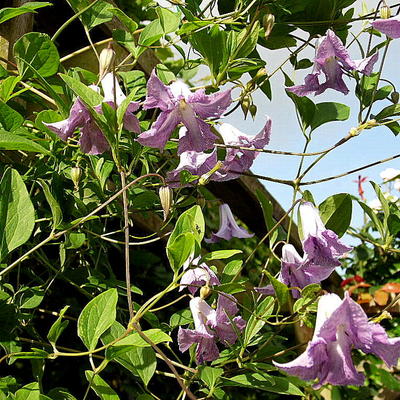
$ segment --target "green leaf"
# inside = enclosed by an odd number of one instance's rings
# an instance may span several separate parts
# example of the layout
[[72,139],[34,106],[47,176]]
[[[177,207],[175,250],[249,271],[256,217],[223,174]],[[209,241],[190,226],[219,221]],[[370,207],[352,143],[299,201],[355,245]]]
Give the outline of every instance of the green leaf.
[[384,211],[385,219],[387,219],[390,213],[389,205],[388,201],[383,194],[379,185],[374,182],[370,181],[370,182],[374,189],[380,202],[381,202],[382,209],[383,213]]
[[0,129],[0,150],[19,150],[28,152],[32,152],[39,153],[47,155],[53,155],[49,151],[40,145],[33,141],[24,137],[20,136],[15,133],[11,133]]
[[390,214],[387,220],[388,227],[389,231],[392,236],[396,236],[398,232],[400,232],[400,217],[394,214]]
[[221,278],[221,283],[225,284],[230,282],[238,275],[241,270],[243,264],[243,260],[233,260],[226,264],[224,268]]
[[315,105],[315,112],[312,120],[310,126],[312,131],[318,127],[328,122],[335,121],[344,121],[348,119],[350,115],[350,107],[346,105],[340,103],[332,102],[323,102]]
[[385,239],[385,231],[382,223],[379,219],[376,213],[366,204],[362,201],[358,199],[358,202],[361,207],[368,216],[369,216],[375,227],[378,231],[379,232],[381,237]]
[[258,389],[270,392],[288,395],[304,396],[303,392],[286,378],[277,377],[259,373],[256,372],[233,376],[228,379],[223,378],[224,386],[236,386],[254,389]]
[[61,310],[57,319],[50,328],[50,329],[47,335],[47,338],[55,350],[56,348],[56,341],[57,341],[59,337],[66,328],[68,326],[69,322],[68,320],[63,320],[64,315],[68,309],[70,307],[67,305]]
[[56,47],[47,34],[36,32],[31,32],[26,34],[16,41],[13,49],[19,71],[21,75],[25,79],[39,74],[42,77],[48,77],[57,73],[60,62],[60,58]]
[[178,271],[179,269],[189,257],[195,250],[195,244],[196,242],[194,236],[191,232],[187,232],[179,235],[175,239],[172,243],[168,243],[166,248],[167,254],[168,259],[172,268],[174,272]]
[[147,46],[151,46],[152,45],[160,39],[164,34],[163,28],[161,24],[159,19],[155,19],[147,25],[141,33],[138,40],[138,44],[139,46],[143,46],[142,53],[146,48]]
[[77,400],[73,395],[66,391],[66,389],[62,388],[53,388],[48,392],[48,396],[53,400]]
[[272,296],[268,296],[260,301],[256,306],[253,312],[247,322],[244,335],[244,347],[246,347],[251,343],[251,339],[260,331],[265,324],[265,319],[272,314],[274,307],[274,299]]
[[44,7],[52,5],[52,3],[48,2],[29,2],[19,7],[7,7],[0,10],[0,24],[6,21],[15,17],[26,13],[35,12],[35,10]]
[[275,291],[276,297],[281,308],[284,304],[286,304],[289,299],[289,290],[287,286],[278,280],[274,277],[267,271],[265,271],[265,273],[269,279]]
[[[146,341],[136,332],[134,332],[119,341],[112,346],[115,347],[126,346],[147,347],[152,346]],[[158,329],[150,329],[142,332],[149,340],[155,344],[166,342],[171,342],[172,340],[170,336],[166,333]]]
[[137,30],[138,26],[138,24],[131,18],[118,8],[113,8],[108,11],[110,11],[122,22],[129,31],[131,33],[132,33]]
[[91,387],[94,391],[100,398],[102,400],[119,400],[119,397],[115,391],[98,375],[93,372],[94,371],[86,370],[85,373],[86,378],[90,384]]
[[92,107],[99,105],[102,102],[103,98],[99,93],[88,87],[78,80],[67,75],[63,74],[59,74],[60,76],[67,85],[75,94],[81,98],[83,102]]
[[101,335],[112,325],[116,318],[116,306],[118,299],[118,294],[117,289],[113,288],[102,293],[89,302],[82,311],[78,319],[78,334],[87,348],[90,350],[94,350]]
[[236,49],[236,55],[235,59],[247,57],[256,47],[259,35],[260,25],[259,21],[255,21],[257,22],[251,25],[250,30],[246,28],[241,31],[237,37],[237,43],[238,45]]
[[23,116],[12,108],[2,101],[0,101],[0,128],[2,128],[7,131],[14,131],[21,126],[24,120]]
[[[96,26],[109,21],[113,18],[112,10],[114,9],[113,5],[105,1],[102,0],[98,1],[91,7],[80,16],[82,22],[89,30]],[[90,0],[68,0],[69,3],[75,11],[80,11],[93,2]]]
[[57,201],[51,192],[49,187],[46,182],[42,179],[38,179],[39,182],[42,187],[44,194],[49,205],[51,210],[53,221],[53,230],[57,228],[60,224],[62,221],[63,217],[61,208]]
[[21,78],[20,76],[10,76],[2,81],[1,83],[0,90],[0,98],[4,103],[8,103],[6,102],[13,97],[13,92],[17,84],[20,82]]
[[200,379],[211,389],[214,388],[217,382],[222,375],[223,375],[224,371],[222,368],[215,368],[207,366],[202,366],[198,369],[200,369],[199,374]]
[[137,54],[137,49],[133,35],[130,33],[120,29],[114,29],[112,33],[113,39],[118,43],[126,48],[132,55],[136,56]]
[[192,322],[193,320],[192,315],[190,309],[184,309],[182,310],[177,312],[173,314],[170,318],[169,324],[172,329],[182,325],[186,325]]
[[175,13],[165,8],[161,7],[157,7],[156,10],[157,16],[158,14],[160,24],[164,34],[165,34],[177,31],[180,25],[181,19],[181,15],[180,17],[179,13]]
[[38,307],[44,298],[45,292],[38,287],[31,287],[33,288],[25,287],[21,295],[20,302],[20,308],[23,309],[33,309]]
[[[114,357],[111,351],[116,351],[110,349],[106,351],[106,357],[111,358],[142,379],[146,386],[156,370],[156,359],[154,350],[150,347],[126,346],[125,352],[118,354],[116,352]],[[102,337],[103,343],[108,343],[122,336],[126,330],[119,322],[115,322],[110,328]]]
[[40,400],[40,393],[39,384],[38,382],[34,382],[24,386],[15,393],[15,400]]
[[[270,231],[274,227],[275,223],[273,216],[273,206],[272,202],[268,199],[262,191],[256,189],[256,195],[260,203],[263,213],[265,223],[267,231]],[[275,229],[273,233],[269,237],[269,246],[272,248],[274,244],[278,237],[278,229]]]
[[226,259],[238,254],[242,253],[242,250],[219,250],[217,251],[211,252],[207,254],[207,255],[203,257],[203,261],[218,260]]
[[376,121],[380,122],[389,117],[396,116],[400,115],[400,104],[396,104],[385,107],[379,113],[374,116],[374,119],[376,119]]
[[20,175],[16,170],[9,168],[5,172],[0,182],[0,260],[4,259],[5,256],[14,249],[25,243],[30,237],[34,227],[35,219],[35,214],[33,205],[25,185]]
[[340,193],[329,197],[325,200],[319,205],[319,209],[321,218],[325,225],[327,229],[334,231],[339,237],[343,236],[350,225],[352,214],[352,199],[350,195],[345,193]]

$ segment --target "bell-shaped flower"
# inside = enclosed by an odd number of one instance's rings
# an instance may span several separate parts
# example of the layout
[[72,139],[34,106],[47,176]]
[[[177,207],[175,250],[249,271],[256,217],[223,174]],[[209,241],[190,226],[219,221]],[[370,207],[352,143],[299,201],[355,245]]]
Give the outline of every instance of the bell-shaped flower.
[[239,227],[235,220],[230,208],[228,204],[221,204],[219,208],[220,225],[219,229],[216,233],[212,233],[210,239],[205,239],[206,243],[216,243],[222,239],[229,240],[234,237],[241,238],[250,238],[254,236],[254,234],[250,234],[243,228]]
[[398,15],[393,17],[385,19],[377,19],[370,24],[374,27],[373,28],[384,34],[390,38],[395,39],[400,38],[400,15]]
[[[316,47],[316,55],[314,61],[314,66],[313,73],[307,75],[303,85],[293,86],[285,89],[299,96],[306,96],[312,93],[316,95],[320,94],[329,88],[340,91],[346,95],[349,91],[343,79],[343,74],[347,71],[357,71],[365,75],[371,75],[372,69],[378,58],[378,52],[371,56],[361,60],[352,60],[348,52],[340,40],[332,30],[328,30],[325,36]],[[321,72],[325,77],[325,82],[320,82]]]
[[274,365],[289,374],[297,376],[304,380],[319,379],[314,386],[316,389],[327,383],[334,385],[362,385],[364,381],[364,375],[356,370],[351,357],[351,349],[359,349],[366,353],[371,353],[381,358],[388,367],[395,366],[400,356],[400,338],[389,338],[381,325],[369,322],[367,316],[359,304],[352,300],[346,291],[343,301],[335,294],[328,294],[321,297],[318,304],[316,324],[314,334],[305,351],[293,361],[281,364],[274,361]]
[[[304,238],[302,242],[304,255],[300,256],[294,246],[289,244],[285,244],[282,249],[281,270],[277,279],[289,287],[301,289],[310,284],[315,283],[319,283],[329,277],[337,266],[341,266],[338,258],[351,249],[340,241],[334,232],[325,228],[318,211],[314,205],[310,202],[306,202],[301,204],[299,208],[302,230]],[[274,293],[272,285],[254,289],[264,295],[270,295]],[[299,290],[293,289],[293,297],[297,299],[300,295]]]
[[[305,253],[304,262],[305,267],[308,268],[310,273],[320,276],[321,280],[326,279],[330,274],[327,275],[329,268],[333,268],[341,265],[337,259],[352,249],[341,242],[333,231],[325,228],[317,209],[311,202],[306,202],[299,205],[299,210],[303,235],[303,248]],[[325,272],[321,267],[327,268]]]
[[[272,121],[267,116],[267,120],[262,130],[255,136],[246,135],[230,124],[224,123],[220,126],[219,130],[225,145],[232,146],[238,146],[253,149],[262,149],[270,142],[271,129]],[[224,162],[224,169],[226,173],[223,171],[218,175],[214,177],[214,180],[222,181],[234,179],[238,178],[242,172],[248,171],[252,165],[259,152],[248,150],[227,147],[226,152],[226,156]]]
[[[100,154],[109,149],[109,145],[104,135],[95,122],[85,104],[77,97],[71,108],[68,119],[53,123],[44,123],[48,128],[59,136],[64,141],[73,136],[76,129],[80,128],[81,136],[79,142],[82,152],[95,155]],[[128,130],[136,132],[140,132],[139,122],[136,117],[132,114],[139,107],[139,103],[131,102],[128,106],[127,110],[124,116],[124,127]],[[104,101],[115,109],[114,98],[114,74],[108,73],[101,82],[104,94]],[[117,107],[126,97],[117,83],[116,90]],[[102,114],[102,109],[101,104],[93,108],[98,112]],[[96,91],[99,91],[98,86],[92,85],[91,88]]]
[[213,270],[208,267],[206,263],[199,263],[200,257],[193,259],[192,255],[183,265],[183,269],[185,272],[181,278],[179,291],[182,291],[186,286],[192,295],[194,295],[200,286],[207,285],[217,286],[221,284],[218,278]]
[[180,327],[178,333],[178,344],[181,352],[185,352],[193,344],[197,344],[196,353],[196,360],[198,364],[208,361],[212,361],[218,358],[219,354],[218,346],[215,344],[219,341],[226,345],[231,345],[235,343],[237,339],[237,332],[241,332],[247,323],[239,316],[235,316],[238,310],[233,296],[226,294],[220,294],[218,298],[216,311],[210,307],[204,300],[199,297],[193,298],[190,302],[190,309],[192,313],[195,329],[184,329]]
[[148,131],[142,133],[136,140],[143,145],[163,149],[170,136],[178,124],[182,123],[187,129],[184,134],[180,139],[178,151],[180,153],[187,151],[201,152],[212,148],[216,138],[211,129],[204,119],[214,117],[220,117],[231,103],[231,90],[219,92],[211,95],[206,95],[203,89],[198,90],[192,93],[187,85],[181,81],[177,81],[168,86],[166,85],[158,78],[153,70],[147,85],[147,96],[143,108],[148,109],[159,108],[161,112],[157,119],[152,125]]

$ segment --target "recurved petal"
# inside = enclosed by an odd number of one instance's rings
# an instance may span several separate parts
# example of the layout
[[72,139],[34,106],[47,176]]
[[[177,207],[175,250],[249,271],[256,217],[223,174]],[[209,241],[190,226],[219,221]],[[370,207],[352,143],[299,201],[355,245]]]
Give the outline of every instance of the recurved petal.
[[305,77],[305,81],[303,85],[294,86],[286,88],[286,90],[293,93],[298,96],[302,97],[303,96],[307,96],[319,90],[321,85],[320,86],[318,75],[319,77],[319,73],[311,73],[313,74],[309,74]]
[[173,110],[171,111],[165,111],[161,112],[156,121],[154,122],[149,130],[142,133],[136,139],[140,144],[156,148],[163,149],[165,145],[173,131],[180,121],[179,119],[179,115],[177,110]]
[[379,56],[378,51],[371,56],[360,60],[354,60],[355,65],[355,69],[361,73],[368,76],[372,73],[374,65],[377,61]]
[[206,95],[204,89],[200,89],[195,92],[188,97],[188,101],[197,115],[201,118],[220,117],[224,113],[231,103],[231,90],[222,91],[210,95]]
[[164,111],[170,110],[176,107],[176,100],[173,95],[169,87],[162,82],[157,76],[154,69],[153,70],[147,84],[147,94],[146,99],[143,105],[143,108],[146,109],[158,108]]
[[53,123],[44,123],[48,128],[58,135],[61,139],[65,141],[72,136],[75,130],[79,127],[83,127],[91,118],[90,114],[83,102],[78,98],[77,98],[73,105],[72,105],[68,119]]
[[393,39],[400,38],[400,16],[396,16],[388,19],[381,19],[375,20],[372,24],[373,28]]
[[321,338],[317,338],[308,343],[306,350],[302,354],[292,361],[287,363],[278,363],[273,361],[274,365],[289,374],[294,375],[304,380],[311,380],[319,377],[321,366],[328,361],[327,349],[327,345],[324,339]]

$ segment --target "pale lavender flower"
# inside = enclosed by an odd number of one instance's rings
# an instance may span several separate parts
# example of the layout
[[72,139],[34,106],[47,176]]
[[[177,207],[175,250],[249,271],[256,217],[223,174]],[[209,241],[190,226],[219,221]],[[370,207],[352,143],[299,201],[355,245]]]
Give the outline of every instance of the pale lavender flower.
[[238,311],[234,297],[227,294],[220,294],[218,298],[216,311],[212,308],[202,299],[198,297],[193,298],[190,302],[190,308],[193,317],[195,329],[184,329],[180,327],[178,333],[178,344],[181,352],[185,352],[193,344],[197,344],[196,355],[196,360],[198,364],[208,361],[212,361],[218,358],[219,352],[216,342],[219,341],[226,345],[231,345],[235,343],[237,339],[237,332],[242,332],[247,322],[239,316],[234,317]]
[[[302,243],[304,252],[304,256],[300,256],[295,248],[289,244],[285,244],[282,249],[281,270],[277,279],[289,287],[296,287],[301,289],[312,283],[319,283],[329,277],[336,267],[341,265],[338,258],[351,249],[340,241],[334,232],[325,228],[318,211],[314,205],[308,201],[300,205],[299,209],[301,221],[301,225],[304,238]],[[271,284],[264,287],[254,289],[264,295],[270,295],[275,292]],[[294,298],[298,298],[300,294],[299,290],[294,289],[292,293]]]
[[216,243],[222,239],[229,240],[234,237],[241,238],[250,238],[254,236],[254,234],[250,234],[243,228],[239,227],[235,220],[230,208],[228,204],[221,204],[219,209],[220,223],[220,227],[217,233],[211,233],[211,238],[205,239],[206,243]]
[[385,19],[379,19],[372,22],[371,24],[373,28],[377,30],[391,38],[394,39],[400,38],[400,16],[398,15],[391,18]]
[[[81,136],[79,142],[82,152],[95,155],[100,154],[109,149],[109,145],[102,132],[95,122],[85,104],[78,97],[71,108],[68,119],[53,123],[44,123],[47,127],[59,136],[64,141],[73,136],[76,129],[80,128]],[[128,107],[124,117],[124,127],[129,130],[136,132],[140,132],[139,122],[132,112],[136,111],[140,104],[132,101]],[[105,76],[101,82],[104,94],[104,102],[115,108],[113,91],[114,83],[114,76],[110,73]],[[117,107],[126,97],[117,83],[116,88]],[[102,113],[101,104],[93,108],[98,112]],[[98,92],[99,88],[93,84],[90,88]]]
[[143,145],[163,149],[173,131],[180,122],[187,128],[184,135],[180,138],[178,152],[192,151],[201,152],[211,148],[217,138],[211,131],[211,127],[203,119],[214,117],[220,117],[231,103],[231,91],[229,90],[210,95],[206,95],[203,89],[198,90],[192,94],[187,85],[181,81],[177,81],[168,86],[166,85],[158,78],[153,70],[147,86],[148,93],[144,105],[144,109],[160,108],[161,112],[157,119],[148,131],[142,133],[136,140]]
[[[219,131],[221,135],[225,145],[237,146],[258,149],[262,149],[270,142],[272,120],[267,116],[267,120],[262,130],[255,136],[246,135],[231,125],[226,123],[221,124]],[[249,170],[258,154],[260,153],[255,151],[231,148],[227,148],[224,163],[224,169],[217,175],[212,178],[213,180],[224,181],[238,178],[241,173]]]
[[[365,75],[371,75],[372,69],[378,58],[378,52],[371,56],[361,60],[352,60],[346,49],[340,40],[332,30],[328,30],[325,36],[316,48],[316,55],[314,61],[314,66],[313,73],[307,75],[304,84],[285,89],[299,96],[306,96],[312,93],[316,95],[323,93],[326,89],[331,88],[347,94],[349,91],[343,79],[343,73],[346,71],[357,71]],[[320,83],[320,79],[321,73],[325,75],[325,82]]]
[[211,285],[219,285],[221,284],[218,278],[214,272],[204,263],[199,264],[200,257],[193,259],[192,255],[183,265],[183,269],[185,272],[181,278],[179,291],[182,291],[186,286],[193,296],[199,288],[201,286],[206,284]]
[[317,209],[311,202],[305,202],[300,205],[299,210],[303,235],[304,238],[302,243],[305,254],[304,261],[304,267],[308,269],[309,273],[315,276],[318,276],[320,281],[328,277],[335,267],[340,266],[339,258],[347,252],[351,250],[351,247],[347,246],[341,242],[333,231],[325,228]]
[[368,317],[359,304],[352,300],[346,291],[343,301],[335,294],[328,294],[321,297],[318,304],[317,319],[314,334],[305,351],[293,361],[283,364],[274,362],[274,365],[289,374],[297,376],[304,380],[319,379],[313,387],[317,389],[323,385],[329,383],[333,385],[362,385],[364,381],[364,375],[356,370],[351,357],[352,348],[359,349],[366,353],[371,353],[381,358],[388,367],[395,366],[400,356],[400,338],[389,338],[382,326],[368,321]]

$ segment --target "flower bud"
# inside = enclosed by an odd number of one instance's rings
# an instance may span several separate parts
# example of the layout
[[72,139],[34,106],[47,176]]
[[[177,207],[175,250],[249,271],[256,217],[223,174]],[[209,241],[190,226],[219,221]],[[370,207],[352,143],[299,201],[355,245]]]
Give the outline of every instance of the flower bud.
[[115,51],[110,47],[109,47],[102,50],[99,57],[99,81],[101,81],[106,74],[112,70],[113,65],[115,58]]
[[241,107],[244,114],[245,118],[247,118],[247,116],[251,102],[250,99],[250,97],[246,95],[246,96],[243,97],[240,102]]
[[249,108],[250,113],[253,119],[254,119],[257,112],[257,106],[254,104],[252,104]]
[[211,293],[211,290],[209,286],[207,285],[200,288],[200,298],[203,299],[207,298]]
[[72,167],[70,173],[71,180],[73,181],[75,190],[78,190],[79,186],[79,183],[82,175],[82,171],[80,167]]
[[159,190],[159,194],[161,205],[163,209],[163,219],[165,222],[168,216],[172,205],[173,199],[173,192],[171,188],[167,186],[161,186]]
[[275,18],[273,14],[265,14],[263,17],[263,22],[265,40],[266,38],[267,40],[273,28],[275,22]]
[[395,104],[397,104],[399,101],[399,92],[395,91],[391,93],[391,101]]
[[390,7],[386,6],[388,5],[383,5],[380,9],[380,17],[383,19],[389,19],[391,16],[391,12]]

